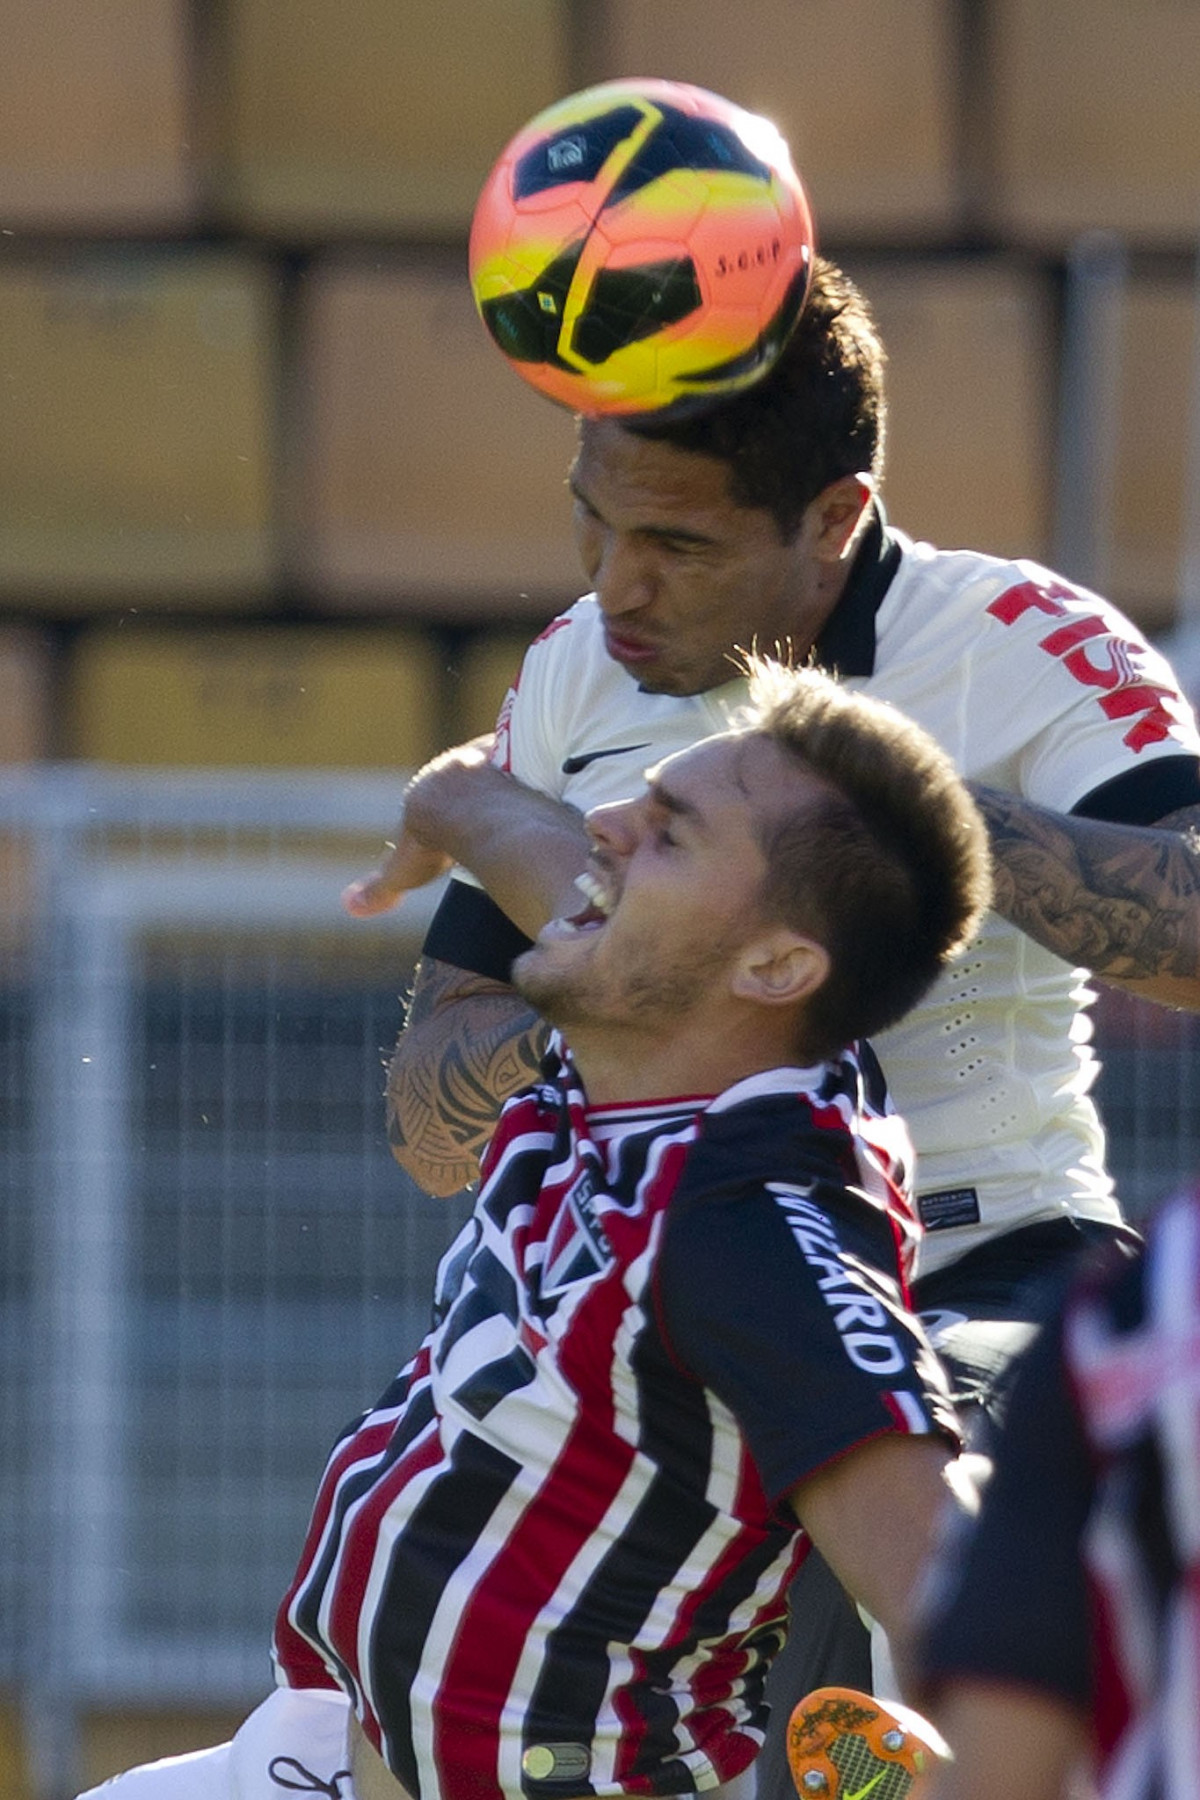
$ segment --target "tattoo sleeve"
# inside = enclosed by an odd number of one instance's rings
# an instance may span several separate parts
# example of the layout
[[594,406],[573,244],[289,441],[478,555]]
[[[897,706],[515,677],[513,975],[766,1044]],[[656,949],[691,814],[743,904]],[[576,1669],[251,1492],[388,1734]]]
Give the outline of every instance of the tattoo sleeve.
[[419,963],[406,1022],[389,1067],[387,1087],[388,1142],[395,1158],[428,1192],[446,1198],[477,1178],[479,1160],[504,1101],[536,1076],[547,1040],[547,1029],[538,1014],[505,985],[428,958]]
[[1151,827],[1125,826],[1057,813],[1001,791],[977,787],[972,790],[988,825],[992,848],[995,909],[1056,955],[1145,996],[1178,1006],[1200,1007],[1200,809],[1187,809]]

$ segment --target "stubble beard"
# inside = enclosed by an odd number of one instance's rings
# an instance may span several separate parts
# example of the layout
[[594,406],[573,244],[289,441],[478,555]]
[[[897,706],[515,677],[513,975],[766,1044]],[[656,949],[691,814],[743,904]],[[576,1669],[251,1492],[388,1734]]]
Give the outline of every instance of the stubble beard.
[[[534,953],[527,953],[514,964],[512,978],[515,989],[552,1025],[570,1035],[574,1029],[627,1027],[640,1033],[666,1027],[685,1018],[707,994],[707,990],[728,964],[729,946],[722,944],[674,958],[667,966],[653,964],[624,974],[620,980],[590,979],[591,970],[561,970],[539,968]],[[528,959],[532,966],[525,971],[520,965]]]

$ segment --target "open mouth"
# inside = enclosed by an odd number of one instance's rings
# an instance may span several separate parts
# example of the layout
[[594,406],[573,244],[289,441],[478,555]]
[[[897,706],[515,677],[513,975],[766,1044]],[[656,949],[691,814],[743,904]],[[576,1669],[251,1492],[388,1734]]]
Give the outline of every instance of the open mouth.
[[564,922],[574,931],[586,931],[597,930],[606,924],[615,900],[591,872],[585,872],[576,878],[575,885],[584,897],[585,904],[580,910],[566,918]]

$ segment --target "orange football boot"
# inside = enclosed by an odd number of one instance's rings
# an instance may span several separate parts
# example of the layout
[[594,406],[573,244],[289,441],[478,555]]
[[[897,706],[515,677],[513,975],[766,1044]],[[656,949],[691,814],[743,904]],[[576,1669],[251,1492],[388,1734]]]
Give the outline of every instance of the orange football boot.
[[938,1760],[949,1756],[948,1748],[934,1728],[918,1714],[894,1702],[885,1703],[849,1688],[827,1687],[813,1691],[794,1708],[787,1727],[787,1759],[800,1800],[901,1800],[907,1800],[914,1788]]

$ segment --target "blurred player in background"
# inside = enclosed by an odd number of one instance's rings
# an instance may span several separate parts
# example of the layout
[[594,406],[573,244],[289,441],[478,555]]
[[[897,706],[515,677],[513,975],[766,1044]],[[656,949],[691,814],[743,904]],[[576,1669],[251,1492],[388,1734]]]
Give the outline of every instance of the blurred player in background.
[[745,1794],[765,1726],[764,1678],[783,1635],[788,1579],[813,1542],[889,1630],[903,1628],[934,1520],[955,1485],[958,1433],[942,1371],[904,1297],[913,1230],[906,1183],[907,1133],[879,1098],[873,1057],[851,1040],[900,1017],[974,931],[989,891],[986,832],[948,757],[904,716],[815,675],[759,669],[750,719],[652,767],[643,796],[590,814],[590,868],[568,916],[551,921],[514,967],[518,990],[570,1040],[554,1036],[540,1082],[507,1104],[483,1163],[477,1207],[439,1269],[433,1326],[413,1361],[333,1449],[274,1641],[281,1686],[227,1746],[131,1771],[106,1789],[113,1800],[266,1800],[289,1788],[360,1800],[518,1800],[587,1795]]
[[[529,651],[490,748],[449,752],[409,787],[405,821],[386,863],[347,894],[351,911],[377,912],[456,861],[478,879],[453,879],[428,936],[387,1085],[394,1154],[429,1191],[448,1194],[470,1180],[499,1103],[535,1069],[545,1026],[508,984],[511,961],[565,893],[584,856],[579,809],[636,790],[643,761],[721,726],[743,697],[729,658],[734,644],[778,645],[899,706],[933,732],[971,783],[990,827],[997,898],[977,941],[906,1021],[876,1042],[887,1080],[916,1140],[923,1243],[915,1292],[966,1407],[996,1402],[999,1375],[1036,1326],[1036,1284],[1093,1239],[1128,1237],[1104,1162],[1080,967],[1163,1001],[1194,1004],[1200,991],[1200,914],[1192,831],[1200,817],[1200,738],[1169,666],[1113,607],[1035,564],[914,543],[887,523],[879,497],[884,447],[884,351],[864,296],[829,260],[818,260],[806,308],[782,358],[758,385],[689,422],[650,425],[583,419],[571,479],[577,541],[593,593],[551,624]],[[779,1712],[824,1681],[870,1685],[866,1637],[855,1612],[831,1593],[821,1629],[810,1599],[776,1676]],[[773,1733],[762,1765],[763,1793],[776,1800],[791,1794],[779,1733]],[[801,1579],[811,1587],[826,1579],[814,1558]]]
[[981,1515],[965,1535],[953,1531],[939,1568],[922,1658],[921,1688],[954,1752],[954,1762],[938,1771],[937,1800],[1066,1800],[1084,1764],[1105,1800],[1181,1800],[1196,1793],[1200,1761],[1200,1198],[1194,1190],[1169,1202],[1154,1219],[1143,1254],[1107,1261],[1081,1276],[1020,1366]]

